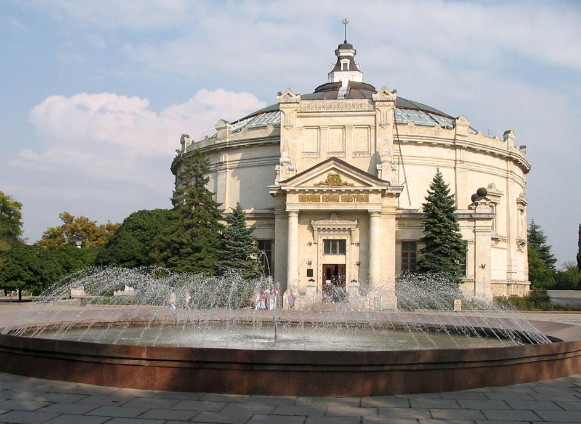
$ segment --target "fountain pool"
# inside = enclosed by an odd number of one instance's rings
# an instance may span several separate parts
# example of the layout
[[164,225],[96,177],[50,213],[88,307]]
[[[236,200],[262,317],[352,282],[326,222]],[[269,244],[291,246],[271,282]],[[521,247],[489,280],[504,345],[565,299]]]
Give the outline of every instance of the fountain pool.
[[[510,313],[482,302],[468,302],[473,308],[460,313],[438,307],[433,293],[400,292],[398,298],[403,310],[391,311],[362,308],[362,301],[319,304],[297,310],[256,310],[249,307],[254,292],[271,284],[265,280],[249,286],[233,275],[220,279],[171,274],[163,270],[132,271],[117,269],[88,271],[73,277],[50,290],[37,302],[0,330],[0,371],[45,378],[121,387],[202,392],[284,395],[342,395],[357,396],[444,391],[501,385],[553,378],[581,372],[581,328],[551,323],[538,323],[538,328]],[[81,288],[88,297],[84,299],[69,299],[71,290]],[[111,295],[121,291],[130,291],[131,295]],[[430,309],[420,309],[426,302],[429,298]]]

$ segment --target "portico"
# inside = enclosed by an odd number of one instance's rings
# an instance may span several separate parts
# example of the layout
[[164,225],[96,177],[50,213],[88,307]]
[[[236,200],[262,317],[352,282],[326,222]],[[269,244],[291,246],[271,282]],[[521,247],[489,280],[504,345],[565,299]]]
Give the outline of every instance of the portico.
[[396,186],[367,173],[337,158],[331,158],[269,188],[269,193],[277,199],[275,214],[279,219],[275,220],[275,232],[283,237],[276,252],[285,250],[287,270],[275,269],[275,281],[286,281],[288,289],[293,289],[310,301],[331,300],[343,294],[358,295],[362,292],[376,291],[386,298],[395,297],[395,261],[389,259],[395,256],[395,239],[389,236],[395,227],[395,218],[397,199],[403,188]]

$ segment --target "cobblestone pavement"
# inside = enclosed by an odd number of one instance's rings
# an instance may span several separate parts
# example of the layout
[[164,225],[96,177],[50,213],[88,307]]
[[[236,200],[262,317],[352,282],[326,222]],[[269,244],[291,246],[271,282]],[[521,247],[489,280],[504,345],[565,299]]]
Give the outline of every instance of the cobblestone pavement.
[[414,395],[359,397],[288,397],[225,395],[221,394],[168,392],[112,388],[36,379],[0,373],[0,423],[100,424],[163,424],[193,422],[198,423],[295,424],[442,423],[581,423],[581,374],[551,381],[451,392]]
[[[297,397],[249,396],[201,393],[188,393],[122,389],[36,379],[0,373],[0,423],[99,424],[166,424],[190,422],[199,423],[260,424],[303,424],[440,423],[581,423],[581,374],[549,381],[452,392],[411,395],[362,397]],[[581,313],[527,313],[522,316],[534,320],[547,320],[581,325]],[[9,311],[0,308],[0,316]]]

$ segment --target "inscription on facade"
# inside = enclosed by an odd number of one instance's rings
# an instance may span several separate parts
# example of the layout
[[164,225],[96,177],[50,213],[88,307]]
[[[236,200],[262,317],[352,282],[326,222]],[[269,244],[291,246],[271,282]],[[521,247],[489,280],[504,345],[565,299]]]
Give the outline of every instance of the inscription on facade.
[[299,202],[302,203],[358,203],[369,202],[369,194],[299,194]]

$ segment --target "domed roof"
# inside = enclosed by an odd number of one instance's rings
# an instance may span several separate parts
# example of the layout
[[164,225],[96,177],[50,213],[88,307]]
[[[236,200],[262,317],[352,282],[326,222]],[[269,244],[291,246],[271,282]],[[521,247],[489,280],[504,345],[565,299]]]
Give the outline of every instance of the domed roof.
[[[340,44],[335,52],[338,60],[330,74],[330,81],[315,88],[314,92],[301,95],[301,100],[332,100],[355,99],[371,99],[377,91],[374,86],[362,81],[363,74],[355,63],[354,58],[356,51],[350,43],[346,40]],[[401,124],[410,123],[425,126],[438,126],[449,129],[453,128],[455,124],[454,117],[433,107],[397,96],[396,101],[396,122]],[[280,124],[280,113],[278,103],[254,112],[231,123],[230,132],[236,132],[246,128],[254,128],[261,127],[271,124],[275,125]],[[342,67],[341,62],[349,62],[349,66]],[[475,133],[473,129],[469,127],[469,131]],[[347,23],[346,19],[343,23]]]
[[[449,129],[454,127],[454,117],[437,109],[422,103],[403,98],[398,96],[396,99],[396,122],[403,124],[412,122],[417,125],[428,126],[438,126]],[[230,132],[237,132],[244,128],[252,128],[263,127],[269,124],[275,125],[280,124],[280,113],[278,104],[274,104],[261,109],[231,123]],[[341,87],[341,82],[335,83],[328,83],[318,86],[313,93],[301,95],[301,99],[306,100],[334,100],[338,99],[338,94]],[[365,83],[349,81],[349,87],[343,99],[371,99],[373,94],[378,92],[372,85]]]

